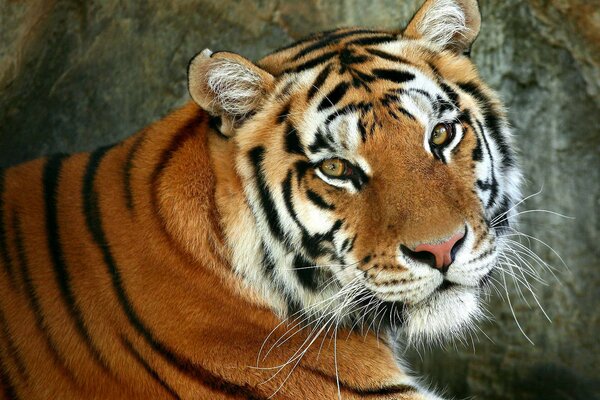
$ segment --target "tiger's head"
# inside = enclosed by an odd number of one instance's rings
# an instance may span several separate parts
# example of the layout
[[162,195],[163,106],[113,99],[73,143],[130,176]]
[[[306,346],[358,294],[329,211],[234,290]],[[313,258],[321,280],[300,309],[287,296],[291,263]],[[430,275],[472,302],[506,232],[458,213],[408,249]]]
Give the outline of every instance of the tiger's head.
[[520,175],[504,111],[495,94],[480,79],[468,52],[481,27],[479,9],[476,0],[427,0],[403,31],[384,31],[358,28],[340,29],[319,33],[272,53],[255,64],[234,53],[203,51],[190,62],[189,87],[193,99],[212,115],[218,143],[224,150],[215,152],[218,174],[217,197],[235,271],[282,315],[299,313],[322,322],[326,319],[352,326],[355,322],[401,326],[413,337],[442,338],[467,328],[480,314],[480,294],[497,262],[498,236],[519,194]]

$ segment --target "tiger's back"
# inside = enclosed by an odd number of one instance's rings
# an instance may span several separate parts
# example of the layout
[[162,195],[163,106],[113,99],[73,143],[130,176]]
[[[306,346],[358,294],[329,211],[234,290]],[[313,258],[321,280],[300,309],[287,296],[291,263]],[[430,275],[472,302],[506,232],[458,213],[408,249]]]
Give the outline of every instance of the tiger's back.
[[[154,215],[157,200],[151,188],[159,183],[167,155],[176,150],[176,140],[193,139],[195,131],[204,129],[206,119],[200,109],[188,107],[159,124],[119,144],[72,156],[58,155],[34,161],[2,171],[1,209],[2,227],[0,245],[2,256],[2,336],[3,344],[2,373],[5,392],[21,398],[34,398],[36,393],[48,398],[89,396],[88,389],[95,388],[97,397],[116,397],[131,385],[115,386],[115,380],[134,383],[136,370],[126,367],[134,361],[144,369],[148,366],[139,352],[130,331],[137,331],[138,335],[152,337],[145,324],[159,315],[158,310],[144,313],[144,305],[155,303],[147,297],[162,298],[165,307],[169,302],[163,285],[175,282],[176,266],[182,264],[168,258],[178,256],[167,245],[169,236],[159,233],[163,222]],[[145,269],[154,267],[153,273],[145,274]],[[210,254],[205,254],[205,259],[210,263]]]

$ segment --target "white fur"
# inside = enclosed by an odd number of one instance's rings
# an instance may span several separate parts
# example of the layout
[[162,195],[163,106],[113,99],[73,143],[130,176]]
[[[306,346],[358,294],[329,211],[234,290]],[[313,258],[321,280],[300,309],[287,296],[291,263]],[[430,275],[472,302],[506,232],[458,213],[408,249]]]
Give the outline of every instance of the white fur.
[[441,292],[435,292],[425,300],[421,302],[406,308],[406,323],[405,328],[409,341],[443,342],[462,333],[483,316],[479,303],[478,289],[460,286],[461,287],[453,287]]
[[465,36],[470,29],[466,26],[466,18],[463,10],[460,5],[453,0],[438,0],[433,3],[417,26],[418,31],[422,34],[424,38],[441,47],[446,47],[452,44],[453,40],[456,36]]
[[227,114],[242,118],[254,109],[257,97],[260,93],[261,87],[261,79],[259,75],[239,63],[232,60],[223,58],[214,60],[215,66],[210,70],[207,81],[208,86],[215,94],[215,100],[218,104]]

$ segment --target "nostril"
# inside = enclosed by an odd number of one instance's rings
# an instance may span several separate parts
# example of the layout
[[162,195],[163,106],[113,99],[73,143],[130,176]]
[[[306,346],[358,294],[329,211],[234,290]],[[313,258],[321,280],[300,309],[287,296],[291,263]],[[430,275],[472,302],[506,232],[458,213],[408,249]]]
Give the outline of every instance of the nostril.
[[465,232],[463,236],[454,244],[451,250],[451,261],[454,261],[456,257],[456,254],[460,249],[463,245],[467,235],[466,229]]
[[434,254],[428,251],[420,251],[416,252],[401,244],[401,250],[404,255],[416,261],[424,263],[434,268],[436,267],[436,258]]

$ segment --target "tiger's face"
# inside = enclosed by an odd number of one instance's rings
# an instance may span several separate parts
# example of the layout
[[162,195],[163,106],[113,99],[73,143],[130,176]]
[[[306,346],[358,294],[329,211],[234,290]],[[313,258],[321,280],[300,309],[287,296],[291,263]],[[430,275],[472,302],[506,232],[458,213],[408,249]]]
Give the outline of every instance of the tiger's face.
[[[256,66],[231,53],[205,53],[192,62],[190,74],[206,78],[190,85],[193,97],[216,116],[217,130],[235,142],[235,168],[241,182],[250,221],[240,215],[239,223],[228,232],[235,267],[288,315],[297,312],[318,318],[331,314],[338,322],[353,325],[358,321],[404,327],[412,336],[433,337],[461,331],[480,315],[479,296],[497,261],[497,235],[517,196],[519,176],[504,114],[494,94],[482,83],[466,51],[477,33],[479,18],[476,2],[427,1],[403,33],[362,29],[342,29],[318,34],[265,57]],[[450,32],[438,32],[442,23]],[[254,239],[256,246],[241,245]]]

